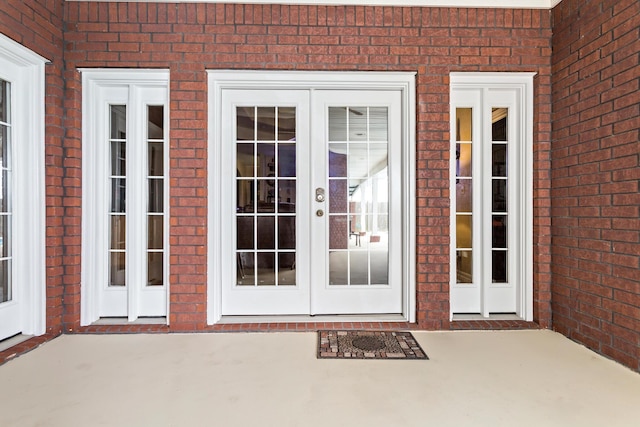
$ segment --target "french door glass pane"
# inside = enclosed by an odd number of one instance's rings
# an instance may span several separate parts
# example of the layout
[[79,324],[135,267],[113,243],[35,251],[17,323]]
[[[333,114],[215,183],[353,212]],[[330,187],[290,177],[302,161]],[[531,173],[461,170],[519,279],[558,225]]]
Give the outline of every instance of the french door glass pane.
[[359,285],[388,284],[388,143],[388,107],[355,106],[351,107],[329,107],[328,157],[329,225],[329,285]]
[[237,286],[284,286],[295,285],[295,275],[296,223],[295,218],[297,194],[296,165],[296,107],[245,106],[236,108],[236,234]]

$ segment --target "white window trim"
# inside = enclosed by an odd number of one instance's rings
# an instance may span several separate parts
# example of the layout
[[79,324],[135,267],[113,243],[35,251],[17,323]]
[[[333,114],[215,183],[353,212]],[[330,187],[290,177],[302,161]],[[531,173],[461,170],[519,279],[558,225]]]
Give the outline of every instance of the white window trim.
[[13,241],[14,254],[14,281],[20,284],[16,288],[15,300],[21,304],[21,323],[22,335],[43,335],[46,330],[46,221],[45,160],[45,64],[51,62],[0,33],[0,59],[7,61],[21,69],[19,79],[12,79],[12,96],[11,101],[14,121],[12,125],[13,141],[19,140],[21,144],[14,144],[14,161],[13,212],[15,237]]
[[[518,211],[524,216],[523,225],[517,238],[523,245],[519,261],[520,273],[515,282],[524,283],[520,287],[521,292],[517,294],[516,310],[519,317],[526,321],[533,321],[533,168],[533,79],[537,72],[452,72],[450,77],[451,90],[467,88],[519,88],[521,94],[519,107],[522,113],[523,125],[520,129],[520,139],[523,143],[519,167],[522,178],[519,182],[518,194],[524,195],[518,199]],[[454,286],[456,281],[456,268],[455,255],[456,251],[455,224],[455,192],[451,190],[450,195],[451,216],[450,279],[450,286]],[[450,149],[450,158],[455,160],[455,145],[452,141]],[[450,182],[455,182],[455,168],[450,166]],[[450,111],[452,115],[455,107],[450,103]],[[450,310],[450,320],[453,320],[454,311]],[[451,134],[454,139],[455,133]]]
[[402,183],[403,189],[402,200],[403,212],[402,217],[403,249],[402,271],[403,285],[403,316],[407,322],[416,322],[416,281],[415,248],[416,236],[415,213],[415,73],[405,72],[265,71],[244,70],[208,70],[208,121],[209,125],[208,142],[208,243],[207,260],[208,271],[207,282],[207,323],[211,325],[219,322],[222,318],[222,278],[220,261],[222,257],[223,245],[221,241],[222,231],[220,197],[224,180],[220,172],[222,136],[221,127],[222,93],[224,89],[289,89],[374,90],[400,90],[402,94],[402,140],[404,145],[402,152]]
[[[99,152],[90,146],[99,139],[107,117],[97,118],[91,116],[104,100],[100,93],[106,87],[112,86],[137,85],[166,86],[168,92],[170,72],[164,69],[78,69],[82,74],[82,186],[82,233],[81,308],[81,326],[89,325],[99,320],[100,304],[96,284],[105,282],[108,272],[108,260],[106,256],[102,257],[96,256],[96,248],[106,248],[108,240],[108,229],[102,216],[106,193],[105,180],[100,181],[99,175],[96,171],[96,165],[105,164]],[[167,325],[169,320],[169,273],[165,270],[165,279],[167,295],[166,317]],[[166,252],[165,259],[170,260],[169,234],[168,228],[165,228],[164,243]],[[166,176],[164,182],[165,204],[168,208],[170,176]],[[137,320],[137,312],[133,308],[128,317],[131,322]],[[165,227],[169,224],[170,213],[167,208],[165,215]],[[165,153],[165,165],[169,164],[169,149]],[[131,305],[136,302],[134,297],[128,301]],[[95,123],[102,119],[103,125]],[[105,191],[94,191],[99,188]]]

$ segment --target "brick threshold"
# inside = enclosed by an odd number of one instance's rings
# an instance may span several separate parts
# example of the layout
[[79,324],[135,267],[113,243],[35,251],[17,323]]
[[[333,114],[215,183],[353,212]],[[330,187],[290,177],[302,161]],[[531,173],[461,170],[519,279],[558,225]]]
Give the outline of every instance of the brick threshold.
[[518,330],[537,329],[541,329],[540,325],[535,322],[529,322],[522,320],[455,320],[450,323],[450,330]]

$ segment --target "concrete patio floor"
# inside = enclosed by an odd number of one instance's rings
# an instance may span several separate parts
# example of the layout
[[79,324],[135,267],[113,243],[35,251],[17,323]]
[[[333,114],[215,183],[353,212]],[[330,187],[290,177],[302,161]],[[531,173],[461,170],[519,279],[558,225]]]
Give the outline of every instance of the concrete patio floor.
[[0,367],[0,427],[54,426],[66,427],[123,426],[186,426],[398,426],[583,426],[632,427],[640,425],[640,375],[549,330],[413,333],[431,360],[317,360],[315,333],[223,333],[135,335],[64,335]]

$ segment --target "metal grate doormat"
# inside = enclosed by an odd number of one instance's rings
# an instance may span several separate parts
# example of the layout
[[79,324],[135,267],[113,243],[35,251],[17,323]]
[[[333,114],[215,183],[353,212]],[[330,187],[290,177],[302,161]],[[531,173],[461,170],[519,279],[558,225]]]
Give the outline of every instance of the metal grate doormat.
[[318,335],[318,346],[317,357],[323,359],[392,359],[397,360],[420,359],[429,360],[427,356],[411,333],[394,331],[355,331],[333,330],[319,330]]

